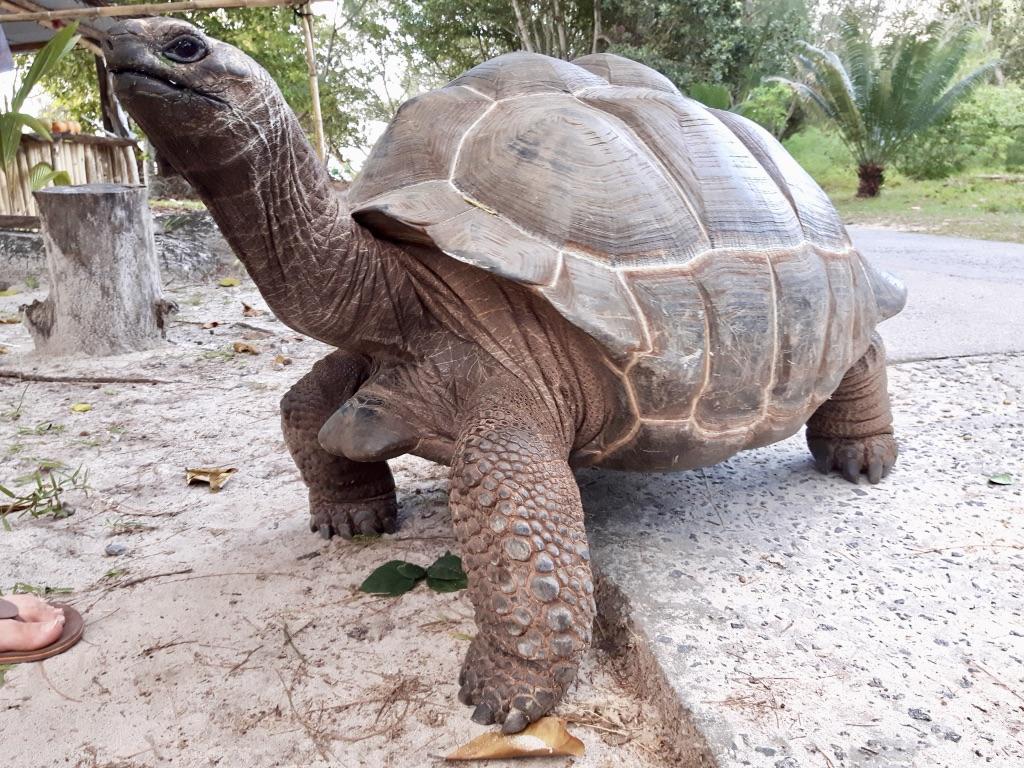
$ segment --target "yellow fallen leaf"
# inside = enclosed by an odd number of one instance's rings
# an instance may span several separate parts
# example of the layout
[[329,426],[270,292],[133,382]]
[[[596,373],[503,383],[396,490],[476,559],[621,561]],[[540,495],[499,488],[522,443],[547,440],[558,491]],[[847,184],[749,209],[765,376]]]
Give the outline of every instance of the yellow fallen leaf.
[[92,410],[91,404],[86,403],[76,403],[72,405],[70,411],[78,413],[84,413]]
[[256,317],[264,315],[265,311],[256,308],[242,301],[243,312],[243,316],[248,317]]
[[272,362],[276,365],[283,366],[292,365],[292,359],[282,354],[277,354]]
[[6,346],[0,345],[0,354],[7,354],[9,350]]
[[497,732],[488,732],[461,746],[445,758],[448,761],[460,761],[549,756],[582,756],[585,750],[584,743],[568,732],[564,722],[559,718],[548,716],[540,719],[530,725],[520,733],[508,735]]
[[16,315],[2,315],[0,318],[0,324],[17,324],[21,322],[20,316]]
[[223,277],[218,282],[219,287],[235,287],[241,284],[239,278],[229,277]]
[[20,293],[19,289],[11,287],[13,288],[8,288],[4,290],[0,291],[0,297],[6,297],[16,295]]
[[216,467],[199,467],[197,468],[186,468],[186,482],[189,486],[194,483],[204,483],[208,484],[213,492],[219,491],[233,474],[237,472],[237,468],[231,467],[226,468]]
[[255,355],[259,354],[259,350],[252,345],[241,341],[235,341],[232,346],[235,353],[238,354],[250,354]]

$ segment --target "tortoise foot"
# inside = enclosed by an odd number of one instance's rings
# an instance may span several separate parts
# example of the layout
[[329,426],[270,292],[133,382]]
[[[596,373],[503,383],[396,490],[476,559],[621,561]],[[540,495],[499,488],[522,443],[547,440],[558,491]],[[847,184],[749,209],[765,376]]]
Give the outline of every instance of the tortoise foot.
[[825,474],[837,469],[849,482],[858,483],[861,473],[866,474],[870,483],[875,484],[888,475],[895,463],[898,453],[897,444],[892,434],[883,434],[874,436],[853,439],[831,438],[808,438],[808,444],[819,471]]
[[355,535],[377,535],[395,530],[397,519],[397,505],[394,493],[390,493],[376,498],[354,501],[334,501],[319,499],[310,499],[310,530],[325,539],[330,539],[334,534],[348,540]]
[[504,733],[516,733],[552,710],[576,675],[577,664],[568,662],[552,666],[544,662],[532,662],[506,652],[489,643],[481,636],[476,637],[469,648],[459,678],[460,686],[459,701],[475,707],[471,720],[484,725],[500,723]]

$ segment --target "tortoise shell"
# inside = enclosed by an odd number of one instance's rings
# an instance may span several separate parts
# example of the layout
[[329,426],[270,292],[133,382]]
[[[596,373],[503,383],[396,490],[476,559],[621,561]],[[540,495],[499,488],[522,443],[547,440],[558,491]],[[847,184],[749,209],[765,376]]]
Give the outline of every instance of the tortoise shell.
[[381,237],[433,245],[450,256],[531,288],[601,344],[619,377],[635,424],[612,444],[599,447],[603,466],[681,468],[710,464],[741,448],[768,443],[795,432],[866,349],[875,324],[901,309],[905,291],[895,279],[872,268],[853,248],[839,217],[825,193],[766,130],[739,115],[707,108],[683,95],[665,77],[639,63],[609,54],[594,54],[569,62],[519,51],[484,62],[442,88],[406,101],[372,152],[348,194],[354,218]]

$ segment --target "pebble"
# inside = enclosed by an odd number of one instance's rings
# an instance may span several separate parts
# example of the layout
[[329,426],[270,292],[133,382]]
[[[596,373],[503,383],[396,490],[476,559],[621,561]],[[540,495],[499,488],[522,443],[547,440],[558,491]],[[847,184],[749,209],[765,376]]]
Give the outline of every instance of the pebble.
[[127,553],[128,548],[126,544],[119,542],[111,542],[106,545],[104,552],[108,556],[114,557],[123,555]]

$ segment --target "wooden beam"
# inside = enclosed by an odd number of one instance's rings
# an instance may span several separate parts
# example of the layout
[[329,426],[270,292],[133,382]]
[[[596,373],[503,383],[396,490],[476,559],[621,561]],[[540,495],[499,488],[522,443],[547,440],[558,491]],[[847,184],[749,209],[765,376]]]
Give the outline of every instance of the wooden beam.
[[[0,14],[0,23],[20,21],[51,21],[107,17],[156,15],[184,11],[197,11],[239,8],[260,8],[296,4],[295,0],[175,0],[171,2],[149,3],[126,5],[90,7],[81,7],[39,12],[18,12],[7,14]],[[9,7],[14,4],[4,0],[0,5]]]
[[308,3],[303,6],[299,14],[301,18],[303,28],[311,99],[316,148],[321,161],[326,161],[326,148],[319,91],[318,74],[315,55],[312,21],[312,12]]
[[[0,14],[0,23],[10,20],[9,16],[18,16],[26,14],[49,13],[30,0],[0,0],[0,8],[12,10],[13,14]],[[87,31],[80,31],[80,38],[79,43],[96,55],[103,55],[98,42],[88,38]],[[49,29],[58,30],[65,25],[58,20],[36,20],[39,25]],[[34,49],[25,46],[26,51]],[[39,47],[46,45],[44,41]]]

